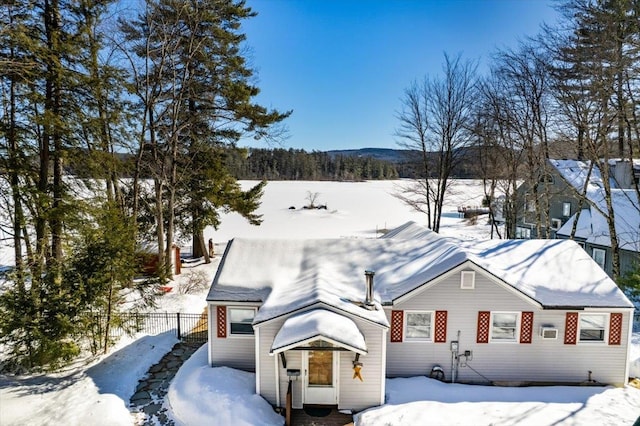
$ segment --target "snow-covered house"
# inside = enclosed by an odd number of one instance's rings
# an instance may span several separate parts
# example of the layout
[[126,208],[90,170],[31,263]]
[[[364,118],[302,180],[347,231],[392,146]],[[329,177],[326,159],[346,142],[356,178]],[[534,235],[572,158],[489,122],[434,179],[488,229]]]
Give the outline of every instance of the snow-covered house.
[[[550,159],[548,163],[547,174],[541,178],[538,187],[538,192],[547,191],[549,195],[548,215],[550,219],[552,238],[571,238],[574,222],[578,221],[573,238],[610,274],[612,273],[611,259],[612,259],[610,234],[606,217],[602,214],[608,214],[601,170],[597,164],[591,167],[590,161]],[[615,225],[620,251],[620,269],[622,273],[632,269],[640,260],[640,204],[634,184],[640,177],[640,160],[614,160],[609,160],[610,176],[609,183],[611,188],[613,209],[615,213]],[[518,189],[523,205],[518,216],[516,227],[516,238],[537,238],[535,223],[536,214],[532,200],[533,190],[526,184],[522,184]],[[580,194],[585,193],[584,203],[579,204]],[[546,215],[541,222],[546,223]]]
[[575,242],[566,240],[494,240],[478,242],[464,242],[439,236],[411,222],[378,239],[266,240],[235,239],[229,243],[207,298],[209,318],[209,363],[256,371],[256,391],[274,405],[284,407],[290,379],[294,409],[307,404],[337,405],[340,409],[362,409],[384,403],[385,377],[435,374],[447,381],[474,382],[596,382],[621,385],[628,380],[628,354],[633,306],[610,278]]

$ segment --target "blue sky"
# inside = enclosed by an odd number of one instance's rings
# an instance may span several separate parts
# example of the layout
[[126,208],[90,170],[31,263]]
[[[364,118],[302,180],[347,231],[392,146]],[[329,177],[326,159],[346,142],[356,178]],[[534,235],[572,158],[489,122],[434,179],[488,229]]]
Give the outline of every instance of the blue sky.
[[[461,54],[464,59],[478,60],[480,73],[485,69],[492,53],[498,48],[515,47],[519,39],[537,34],[543,22],[552,23],[557,15],[549,0],[455,0],[449,1],[404,0],[247,0],[247,4],[259,15],[245,21],[243,27],[247,40],[251,65],[257,72],[257,82],[262,92],[257,99],[261,104],[281,110],[293,109],[293,114],[286,122],[290,137],[282,143],[282,147],[312,150],[351,149],[368,147],[397,148],[393,133],[398,124],[394,114],[400,109],[402,93],[414,80],[429,76],[437,76],[441,71],[445,52],[451,57]],[[262,141],[249,146],[266,147]]]

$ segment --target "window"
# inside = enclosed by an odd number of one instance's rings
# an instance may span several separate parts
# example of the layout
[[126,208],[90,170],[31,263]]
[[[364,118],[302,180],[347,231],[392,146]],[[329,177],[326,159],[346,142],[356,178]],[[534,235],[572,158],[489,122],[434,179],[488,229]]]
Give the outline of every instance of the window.
[[407,340],[417,340],[428,341],[432,340],[432,322],[433,312],[417,311],[413,312],[405,312],[406,320],[406,331],[405,335]]
[[462,271],[461,274],[461,283],[460,288],[463,289],[474,289],[475,285],[475,271]]
[[569,217],[571,214],[571,203],[569,202],[565,202],[564,201],[562,210],[564,218],[565,217]]
[[549,174],[545,174],[541,176],[539,180],[540,183],[548,183],[553,184],[554,182],[553,176],[552,176]]
[[579,325],[579,342],[605,342],[605,329],[607,314],[580,314]]
[[526,193],[524,197],[524,208],[525,212],[535,212],[535,205],[534,200],[531,194],[527,193]]
[[229,326],[231,335],[253,335],[254,331],[252,325],[253,319],[255,315],[255,308],[228,308],[229,316]]
[[602,249],[594,248],[592,250],[592,257],[597,264],[603,269],[605,269],[606,252]]
[[560,219],[554,218],[552,219],[551,220],[551,229],[554,230],[558,230],[560,229],[562,225],[562,221]]
[[491,312],[491,342],[517,342],[518,336],[517,334],[518,330],[519,313],[511,312]]
[[516,227],[516,238],[519,239],[530,239],[531,237],[531,231],[529,228],[523,227]]

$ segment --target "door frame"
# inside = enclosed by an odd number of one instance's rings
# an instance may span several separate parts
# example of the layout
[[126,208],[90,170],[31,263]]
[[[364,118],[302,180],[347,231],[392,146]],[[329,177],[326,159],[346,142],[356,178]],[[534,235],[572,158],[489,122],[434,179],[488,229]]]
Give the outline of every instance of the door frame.
[[327,387],[324,389],[332,389],[333,391],[329,398],[325,399],[308,400],[307,391],[309,387],[308,380],[309,382],[309,376],[308,372],[309,368],[309,351],[304,349],[302,356],[302,365],[304,373],[302,391],[302,404],[331,405],[338,405],[339,389],[339,381],[340,355],[341,351],[332,350],[333,366],[333,387]]

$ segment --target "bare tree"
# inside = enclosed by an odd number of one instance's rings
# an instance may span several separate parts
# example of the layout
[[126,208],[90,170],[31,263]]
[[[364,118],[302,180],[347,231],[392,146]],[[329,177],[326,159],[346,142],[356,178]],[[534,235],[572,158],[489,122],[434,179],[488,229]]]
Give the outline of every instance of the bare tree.
[[315,192],[307,191],[307,194],[305,199],[309,202],[308,207],[308,208],[313,209],[317,206],[315,204],[318,199],[320,195],[320,193],[319,192]]
[[413,152],[419,156],[420,171],[422,175],[411,183],[400,188],[395,196],[416,210],[426,214],[428,227],[436,232],[439,231],[443,203],[453,169],[459,162],[464,149],[471,145],[472,105],[477,90],[476,65],[475,61],[462,61],[459,54],[454,60],[446,54],[443,66],[443,76],[431,79],[426,76],[422,82],[415,82],[405,90],[402,100],[402,109],[396,115],[400,124],[395,134],[400,146]]
[[550,80],[544,54],[532,43],[522,42],[517,50],[503,50],[496,54],[493,72],[502,82],[505,114],[508,137],[514,141],[513,148],[522,151],[525,169],[525,179],[531,192],[527,201],[534,214],[533,220],[536,227],[536,237],[550,238],[551,219],[548,213],[550,202],[550,187],[548,180],[547,161],[550,157],[548,134],[549,130],[550,88]]

